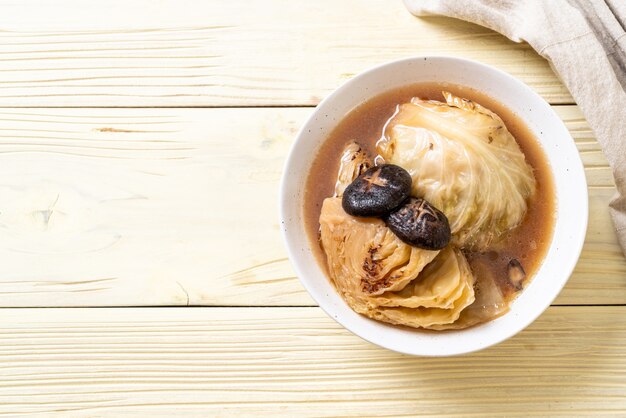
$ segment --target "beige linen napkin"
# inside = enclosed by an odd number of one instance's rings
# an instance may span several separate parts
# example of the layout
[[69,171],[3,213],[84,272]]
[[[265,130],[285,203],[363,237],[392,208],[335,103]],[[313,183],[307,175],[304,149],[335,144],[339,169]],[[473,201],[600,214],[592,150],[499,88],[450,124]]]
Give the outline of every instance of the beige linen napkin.
[[626,47],[626,0],[404,0],[408,9],[415,15],[442,15],[465,20],[496,30],[516,42],[526,41],[541,55],[548,60],[569,90],[592,128],[612,169],[617,187],[617,193],[610,203],[610,210],[622,249],[626,255]]

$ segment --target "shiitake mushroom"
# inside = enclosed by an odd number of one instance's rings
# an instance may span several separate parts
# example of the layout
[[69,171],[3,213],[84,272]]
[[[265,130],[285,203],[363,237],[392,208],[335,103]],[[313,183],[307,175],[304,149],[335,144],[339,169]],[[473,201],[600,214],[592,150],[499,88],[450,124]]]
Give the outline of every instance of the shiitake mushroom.
[[390,164],[383,164],[369,169],[355,179],[344,191],[342,201],[342,206],[345,212],[353,216],[366,217],[372,217],[381,216],[391,211],[400,205],[410,196],[412,178],[409,173],[401,167]]
[[523,282],[526,278],[526,273],[518,259],[511,259],[508,264],[507,268],[508,278],[511,285],[517,290],[523,290]]
[[442,249],[447,246],[451,238],[451,231],[447,217],[439,210],[425,200],[420,198],[411,198],[402,205],[392,211],[383,218],[386,224],[394,234],[404,242],[410,245],[424,249],[431,250],[437,250]]

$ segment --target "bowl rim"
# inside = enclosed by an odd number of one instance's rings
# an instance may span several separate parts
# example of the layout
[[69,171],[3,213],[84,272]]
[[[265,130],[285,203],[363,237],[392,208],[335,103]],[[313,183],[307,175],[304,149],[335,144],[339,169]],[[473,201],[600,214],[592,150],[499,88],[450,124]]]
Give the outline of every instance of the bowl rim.
[[[283,167],[279,189],[279,219],[281,232],[287,251],[288,257],[300,282],[325,313],[348,331],[369,343],[403,354],[427,357],[446,357],[467,354],[485,349],[500,343],[521,332],[536,320],[555,300],[571,277],[582,251],[588,226],[589,211],[588,206],[588,187],[581,158],[571,134],[550,104],[531,88],[520,80],[508,73],[492,66],[470,59],[446,55],[419,55],[386,62],[368,68],[343,83],[324,98],[314,109],[301,126],[292,143]],[[308,127],[327,104],[341,95],[354,84],[376,72],[395,66],[422,60],[447,60],[454,64],[472,65],[483,71],[495,73],[506,78],[512,83],[525,90],[536,100],[541,101],[551,109],[552,117],[561,124],[570,140],[567,145],[573,146],[577,157],[573,164],[583,173],[578,186],[584,189],[584,198],[577,210],[581,225],[578,242],[570,249],[575,256],[570,257],[562,268],[562,282],[548,302],[534,310],[519,321],[519,326],[511,327],[486,343],[476,345],[467,349],[452,350],[445,352],[424,354],[387,341],[375,341],[352,327],[348,320],[332,312],[324,297],[316,291],[303,270],[303,260],[299,258],[290,242],[286,219],[288,208],[291,203],[286,193],[289,180],[287,174],[298,154],[298,146]],[[451,330],[437,333],[447,334],[459,332],[463,330]],[[554,227],[556,228],[559,212],[557,207]],[[548,248],[546,258],[554,241],[554,234]],[[550,169],[556,182],[556,172],[552,166]],[[412,328],[411,332],[432,332]],[[493,320],[476,326],[493,323]],[[316,260],[317,268],[323,269]],[[384,92],[382,91],[372,95],[373,97]],[[555,193],[559,192],[555,183]],[[326,279],[330,281],[326,274],[322,272]],[[388,326],[396,327],[385,323],[379,323]],[[506,312],[503,316],[508,315],[512,312]],[[341,119],[334,124],[340,123]]]

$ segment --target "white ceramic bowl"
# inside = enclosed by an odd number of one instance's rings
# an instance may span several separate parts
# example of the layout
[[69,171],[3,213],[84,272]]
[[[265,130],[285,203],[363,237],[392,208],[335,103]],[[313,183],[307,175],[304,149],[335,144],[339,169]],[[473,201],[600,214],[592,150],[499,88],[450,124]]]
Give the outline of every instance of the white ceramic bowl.
[[[526,85],[506,73],[481,63],[453,57],[415,57],[392,62],[375,67],[351,79],[320,103],[299,132],[289,154],[283,174],[280,193],[281,224],[290,259],[301,282],[325,312],[350,331],[366,340],[383,347],[406,354],[429,356],[446,356],[472,352],[500,342],[516,334],[535,320],[553,301],[567,281],[577,262],[585,237],[588,214],[587,187],[582,163],[572,138],[561,120],[546,102]],[[443,332],[426,332],[397,327],[369,319],[352,311],[336,292],[316,260],[303,224],[303,201],[305,181],[315,155],[328,134],[351,109],[378,94],[404,85],[429,81],[447,82],[471,87],[492,97],[518,114],[540,140],[549,160],[554,175],[557,203],[557,214],[553,239],[544,262],[530,284],[512,304],[510,312],[493,321],[464,330]]]

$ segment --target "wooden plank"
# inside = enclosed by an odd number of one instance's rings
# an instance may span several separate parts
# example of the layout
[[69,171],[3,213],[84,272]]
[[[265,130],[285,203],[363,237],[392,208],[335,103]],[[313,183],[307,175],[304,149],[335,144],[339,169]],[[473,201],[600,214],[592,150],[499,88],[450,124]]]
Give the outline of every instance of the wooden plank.
[[346,417],[381,416],[433,416],[442,417],[497,416],[516,417],[626,415],[626,307],[552,307],[517,337],[481,352],[453,358],[415,358],[380,349],[347,332],[316,308],[238,308],[32,309],[2,310],[0,326],[2,334],[0,377],[0,416],[106,417],[133,416],[323,416]]
[[[0,258],[4,266],[0,278],[0,306],[83,306],[196,305],[314,305],[295,277],[287,259],[278,226],[278,183],[285,157],[298,127],[312,110],[307,108],[245,109],[0,109],[0,208]],[[591,219],[585,248],[575,273],[557,301],[561,304],[626,303],[626,262],[617,243],[606,205],[614,190],[610,171],[589,129],[574,106],[555,107],[571,129],[586,165],[590,188]]]
[[0,107],[75,106],[190,106],[307,105],[315,104],[345,80],[373,65],[413,55],[445,54],[476,59],[509,72],[527,83],[551,103],[572,103],[572,98],[545,61],[526,44],[516,44],[496,33],[475,25],[445,18],[416,18],[409,14],[400,1],[374,0],[319,0],[314,2],[281,0],[274,1],[224,2],[200,0],[163,0],[156,5],[148,0],[115,0],[94,3],[71,0],[49,3],[32,0],[3,2],[0,18]]

